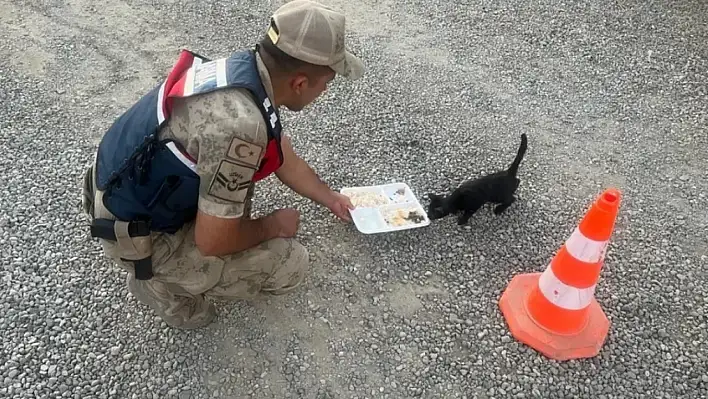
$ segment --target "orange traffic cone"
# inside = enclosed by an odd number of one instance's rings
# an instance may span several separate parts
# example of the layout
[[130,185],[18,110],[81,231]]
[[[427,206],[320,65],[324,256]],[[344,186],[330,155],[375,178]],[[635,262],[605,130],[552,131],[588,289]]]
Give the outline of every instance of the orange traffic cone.
[[552,359],[563,360],[592,357],[598,354],[608,334],[610,322],[593,296],[614,227],[621,197],[620,191],[609,188],[594,202],[580,223],[554,257],[543,273],[533,273],[517,275],[511,281],[498,302],[513,337]]

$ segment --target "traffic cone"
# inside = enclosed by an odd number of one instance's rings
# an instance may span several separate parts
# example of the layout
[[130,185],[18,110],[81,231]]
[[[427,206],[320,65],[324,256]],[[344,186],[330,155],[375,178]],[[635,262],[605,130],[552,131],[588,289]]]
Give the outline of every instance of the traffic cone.
[[606,339],[611,324],[594,297],[595,289],[614,227],[622,194],[616,189],[608,189],[597,198],[579,224],[554,257],[543,273],[531,273],[518,275],[513,278],[499,300],[499,305],[512,335],[518,340],[552,359],[563,360],[593,357],[598,354]]

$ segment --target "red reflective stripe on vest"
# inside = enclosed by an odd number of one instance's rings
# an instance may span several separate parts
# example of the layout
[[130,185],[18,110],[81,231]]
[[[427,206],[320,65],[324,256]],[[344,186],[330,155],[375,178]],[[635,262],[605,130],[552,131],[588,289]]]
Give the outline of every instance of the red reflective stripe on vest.
[[281,165],[279,151],[279,145],[277,141],[273,139],[269,139],[266,150],[265,154],[262,161],[259,169],[254,175],[252,179],[253,182],[256,182],[264,178],[277,171]]
[[165,80],[165,86],[162,107],[165,116],[167,120],[171,114],[172,108],[173,96],[179,96],[183,93],[185,78],[185,74],[192,66],[195,58],[193,54],[187,51],[183,51],[180,55],[177,61]]

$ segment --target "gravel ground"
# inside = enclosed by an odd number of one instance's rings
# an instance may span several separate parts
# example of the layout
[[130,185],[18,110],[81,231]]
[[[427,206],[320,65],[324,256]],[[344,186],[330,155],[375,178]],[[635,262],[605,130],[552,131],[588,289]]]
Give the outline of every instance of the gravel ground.
[[[0,289],[0,397],[5,398],[495,398],[700,398],[708,393],[708,241],[708,152],[708,4],[704,1],[498,1],[392,0],[326,1],[349,14],[351,47],[368,63],[367,76],[357,83],[338,81],[321,101],[301,114],[285,113],[285,126],[297,149],[334,187],[406,181],[426,204],[425,193],[446,191],[464,179],[507,165],[513,158],[522,131],[529,135],[529,149],[522,165],[519,201],[499,218],[485,208],[463,229],[451,217],[420,230],[372,237],[336,222],[322,209],[294,196],[271,179],[258,186],[255,208],[258,213],[293,204],[304,213],[301,237],[313,255],[312,271],[303,289],[287,298],[222,304],[219,320],[203,330],[188,332],[170,329],[126,292],[123,274],[104,259],[79,213],[81,174],[101,134],[118,114],[158,81],[174,60],[181,45],[214,58],[255,42],[268,16],[280,3],[251,0],[180,2],[176,1],[0,0],[0,166],[0,244],[2,285]],[[542,270],[594,198],[608,186],[619,186],[625,197],[596,296],[612,323],[607,343],[596,358],[559,363],[540,356],[511,338],[496,302],[514,274]]]

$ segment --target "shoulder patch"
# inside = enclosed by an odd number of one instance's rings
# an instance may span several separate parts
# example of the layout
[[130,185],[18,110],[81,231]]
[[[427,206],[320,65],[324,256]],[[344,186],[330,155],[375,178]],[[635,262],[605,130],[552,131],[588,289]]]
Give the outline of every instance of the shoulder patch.
[[239,138],[234,137],[231,141],[227,153],[227,157],[252,166],[257,167],[263,148],[261,146],[251,143]]
[[244,203],[249,188],[252,183],[251,179],[255,173],[255,168],[242,165],[223,159],[221,161],[208,189],[208,194],[225,201],[236,203]]

